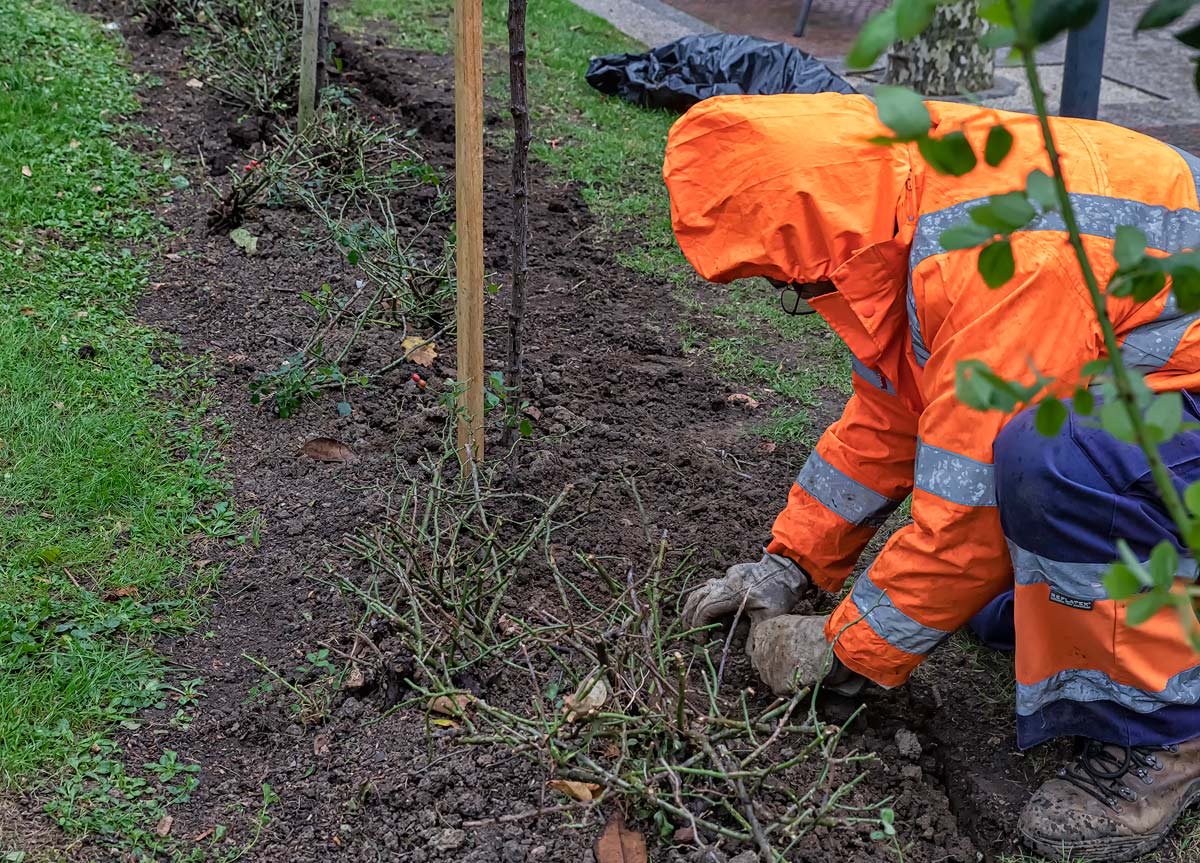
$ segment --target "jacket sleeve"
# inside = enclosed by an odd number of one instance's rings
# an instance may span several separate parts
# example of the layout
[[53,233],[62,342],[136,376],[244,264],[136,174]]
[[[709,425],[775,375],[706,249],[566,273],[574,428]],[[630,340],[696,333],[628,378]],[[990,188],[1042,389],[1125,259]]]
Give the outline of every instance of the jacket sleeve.
[[870,539],[891,513],[911,493],[918,418],[895,393],[894,387],[877,372],[854,360],[853,393],[839,420],[827,429],[792,485],[787,505],[775,521],[768,551],[794,559],[823,590],[838,592]]
[[1007,285],[990,292],[977,277],[975,250],[944,253],[929,260],[911,280],[916,309],[945,309],[940,321],[919,315],[915,355],[928,351],[921,384],[925,405],[918,420],[911,524],[897,531],[831,617],[826,632],[843,663],[884,686],[901,684],[930,651],[1012,583],[1011,564],[996,505],[992,450],[995,437],[1013,414],[977,411],[959,402],[955,394],[956,368],[961,360],[981,359],[1002,377],[1030,382],[1036,370],[1062,381],[1061,390],[1069,393],[1083,365],[1101,354],[1103,340],[1077,273],[1069,271],[1061,239],[1035,234],[1016,234],[1013,249],[1020,269]]

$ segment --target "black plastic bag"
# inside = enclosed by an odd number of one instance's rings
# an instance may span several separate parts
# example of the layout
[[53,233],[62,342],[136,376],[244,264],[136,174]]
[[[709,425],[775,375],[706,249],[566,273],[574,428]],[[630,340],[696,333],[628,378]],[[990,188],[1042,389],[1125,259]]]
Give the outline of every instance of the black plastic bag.
[[589,84],[604,93],[618,96],[642,107],[661,108],[682,112],[699,101],[715,95],[837,92],[851,94],[857,92],[853,87],[812,56],[790,45],[749,36],[716,33],[688,36],[643,54],[610,55],[592,58],[585,76]]

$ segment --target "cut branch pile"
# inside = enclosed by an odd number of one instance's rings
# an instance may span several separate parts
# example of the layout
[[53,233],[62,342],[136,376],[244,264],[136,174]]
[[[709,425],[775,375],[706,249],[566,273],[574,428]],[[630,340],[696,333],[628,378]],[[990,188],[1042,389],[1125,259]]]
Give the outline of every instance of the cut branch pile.
[[[374,573],[365,585],[343,580],[342,589],[364,609],[353,654],[382,657],[398,643],[405,655],[403,687],[411,694],[401,707],[425,711],[433,735],[463,744],[502,746],[544,765],[553,788],[566,798],[561,804],[502,816],[503,821],[540,817],[549,812],[586,813],[611,800],[634,815],[651,818],[659,831],[681,843],[750,845],[766,862],[784,859],[792,846],[816,827],[878,822],[883,801],[862,803],[853,793],[862,776],[856,765],[872,756],[842,751],[840,728],[820,722],[804,689],[788,699],[766,700],[750,689],[731,689],[724,681],[728,639],[704,641],[716,632],[686,629],[679,621],[676,602],[696,567],[659,537],[643,566],[581,554],[562,561],[551,540],[571,527],[561,519],[571,488],[548,501],[500,492],[486,473],[463,477],[451,450],[404,483],[386,525],[351,542]],[[539,582],[548,588],[538,601],[514,596]],[[562,569],[581,569],[583,577],[570,578]]]

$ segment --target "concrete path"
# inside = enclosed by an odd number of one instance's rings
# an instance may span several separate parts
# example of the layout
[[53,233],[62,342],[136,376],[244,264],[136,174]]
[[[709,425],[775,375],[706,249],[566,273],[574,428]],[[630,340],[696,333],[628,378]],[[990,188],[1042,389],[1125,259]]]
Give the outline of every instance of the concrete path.
[[[1151,0],[1111,0],[1099,118],[1146,132],[1190,150],[1200,151],[1200,100],[1193,82],[1195,52],[1175,40],[1168,30],[1134,35],[1134,25]],[[731,3],[727,0],[634,0],[574,0],[580,6],[610,21],[620,30],[648,45],[662,44],[688,34],[724,29],[775,39],[784,39],[823,58],[837,71],[845,69],[841,57],[866,18],[882,4],[876,0],[816,0],[805,38],[791,38],[790,26],[799,5],[760,0]],[[998,87],[983,103],[999,108],[1031,112],[1032,102],[1021,69],[1001,65],[997,70]],[[1039,70],[1053,109],[1060,101],[1065,39],[1039,53]],[[882,76],[882,69],[846,77],[867,93]],[[1200,9],[1185,19],[1183,24],[1200,22]]]

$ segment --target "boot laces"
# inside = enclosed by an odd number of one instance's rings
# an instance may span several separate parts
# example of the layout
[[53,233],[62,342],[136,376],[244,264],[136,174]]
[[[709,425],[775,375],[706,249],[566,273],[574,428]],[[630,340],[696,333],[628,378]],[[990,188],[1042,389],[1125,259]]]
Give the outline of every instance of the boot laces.
[[1120,800],[1135,802],[1139,799],[1138,791],[1127,783],[1127,777],[1137,778],[1144,786],[1152,786],[1155,780],[1153,773],[1162,772],[1165,766],[1158,753],[1177,751],[1177,746],[1140,746],[1122,747],[1091,740],[1086,740],[1072,765],[1060,769],[1058,776],[1096,799],[1109,808],[1120,811]]

